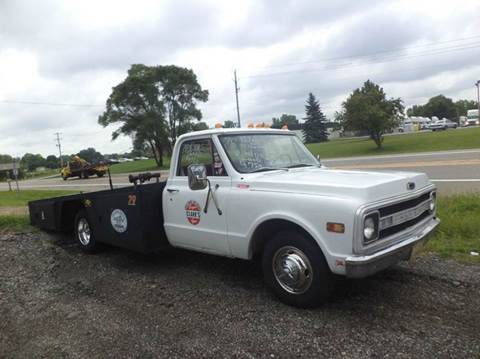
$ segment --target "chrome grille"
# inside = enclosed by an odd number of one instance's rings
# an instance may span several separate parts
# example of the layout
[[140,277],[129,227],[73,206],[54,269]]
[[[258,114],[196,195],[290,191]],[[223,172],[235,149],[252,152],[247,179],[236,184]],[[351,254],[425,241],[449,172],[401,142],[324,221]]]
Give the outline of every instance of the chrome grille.
[[431,191],[416,198],[396,204],[395,206],[398,211],[392,213],[393,206],[390,206],[379,209],[381,215],[379,223],[379,239],[385,238],[416,224],[430,214],[430,204],[432,200]]

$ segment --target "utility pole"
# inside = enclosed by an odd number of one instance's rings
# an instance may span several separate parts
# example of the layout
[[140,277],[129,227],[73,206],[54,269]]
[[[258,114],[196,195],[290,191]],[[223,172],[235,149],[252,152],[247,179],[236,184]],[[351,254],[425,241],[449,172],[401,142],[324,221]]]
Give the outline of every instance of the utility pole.
[[56,146],[57,146],[59,150],[59,154],[60,160],[61,168],[63,168],[63,161],[61,149],[61,139],[60,137],[61,133],[57,132],[54,134],[56,135],[56,139],[55,139],[57,143]]
[[477,88],[477,97],[478,113],[478,119],[480,122],[480,80],[476,80],[478,81],[475,84],[475,85]]
[[240,114],[239,107],[239,101],[238,94],[239,90],[240,90],[238,86],[237,75],[236,70],[234,70],[234,74],[235,90],[236,101],[237,115],[237,119],[238,123],[237,124],[238,128],[241,128]]

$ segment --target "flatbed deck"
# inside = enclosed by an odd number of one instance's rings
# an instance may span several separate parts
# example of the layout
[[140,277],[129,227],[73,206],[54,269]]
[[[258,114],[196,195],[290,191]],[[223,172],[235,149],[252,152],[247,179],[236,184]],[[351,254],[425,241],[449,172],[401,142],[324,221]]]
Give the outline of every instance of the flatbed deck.
[[74,230],[75,216],[81,209],[86,211],[91,228],[96,238],[101,242],[118,246],[145,253],[152,252],[164,248],[168,243],[163,226],[164,220],[162,205],[162,194],[166,185],[165,181],[101,191],[77,194],[29,202],[29,208],[31,224],[45,230],[56,231],[70,231]]

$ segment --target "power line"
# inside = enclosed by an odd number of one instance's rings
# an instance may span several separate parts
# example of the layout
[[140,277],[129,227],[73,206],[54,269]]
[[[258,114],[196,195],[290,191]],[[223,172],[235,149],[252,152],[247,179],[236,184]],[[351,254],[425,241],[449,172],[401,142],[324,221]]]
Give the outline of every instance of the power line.
[[104,107],[104,105],[94,104],[85,104],[65,103],[41,102],[25,101],[7,100],[2,100],[0,103],[9,104],[16,104],[37,105],[58,106],[83,107]]
[[480,48],[480,43],[470,46],[445,48],[443,49],[436,49],[432,52],[433,51],[418,54],[414,54],[408,55],[408,54],[396,56],[394,57],[390,56],[382,58],[376,59],[378,61],[368,61],[360,63],[350,63],[330,66],[330,67],[311,69],[302,69],[269,73],[263,73],[246,76],[243,78],[255,78],[277,76],[281,75],[285,75],[297,73],[309,73],[348,68],[368,65],[371,64],[376,64],[399,61],[413,58],[418,57],[435,55],[455,52],[458,51],[463,51],[473,49]]
[[470,37],[455,39],[444,41],[436,42],[432,42],[425,44],[418,45],[387,50],[377,51],[361,55],[343,56],[327,58],[316,60],[278,64],[275,64],[267,66],[257,67],[259,69],[265,69],[279,67],[284,67],[301,65],[318,63],[335,61],[339,60],[358,59],[371,56],[380,54],[393,53],[415,49],[420,48],[434,46],[456,42],[471,40],[480,38],[480,35],[476,35]]

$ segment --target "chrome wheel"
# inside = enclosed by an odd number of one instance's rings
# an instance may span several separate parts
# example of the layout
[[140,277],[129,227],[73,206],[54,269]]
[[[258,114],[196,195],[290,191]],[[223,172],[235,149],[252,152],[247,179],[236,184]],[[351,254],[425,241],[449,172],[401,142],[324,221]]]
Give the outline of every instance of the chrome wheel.
[[78,238],[82,245],[86,246],[89,245],[91,236],[90,228],[88,222],[85,218],[80,218],[78,221],[77,228],[77,232]]
[[272,261],[272,267],[275,278],[282,288],[289,293],[294,294],[301,294],[306,292],[311,286],[313,278],[313,272],[312,267],[308,258],[302,251],[295,247],[291,246],[284,246],[277,250]]

